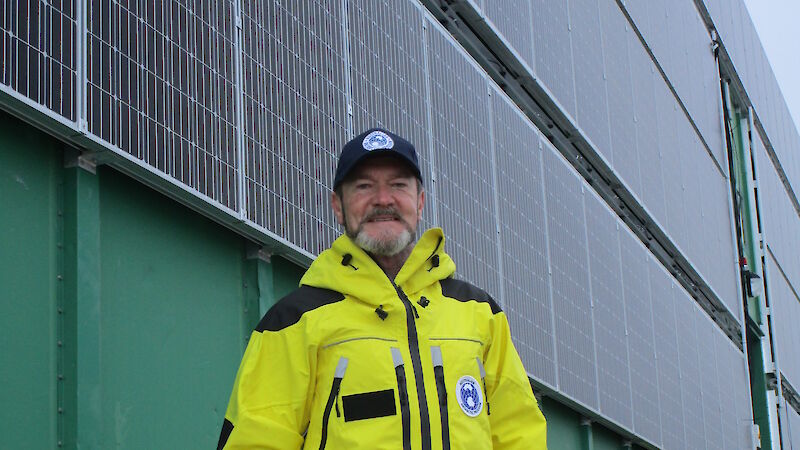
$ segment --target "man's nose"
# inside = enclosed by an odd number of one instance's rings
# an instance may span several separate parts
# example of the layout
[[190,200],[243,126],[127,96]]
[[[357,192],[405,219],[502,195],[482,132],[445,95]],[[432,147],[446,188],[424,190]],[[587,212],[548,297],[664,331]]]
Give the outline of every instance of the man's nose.
[[374,201],[376,204],[385,205],[394,204],[394,197],[390,186],[386,185],[378,185],[375,194]]

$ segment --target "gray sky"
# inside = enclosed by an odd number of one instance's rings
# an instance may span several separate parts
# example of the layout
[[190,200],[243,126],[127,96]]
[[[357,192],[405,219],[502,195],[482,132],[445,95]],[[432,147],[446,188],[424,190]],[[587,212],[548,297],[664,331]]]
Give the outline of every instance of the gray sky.
[[800,131],[800,56],[797,51],[800,44],[800,0],[744,0],[754,23],[780,87],[788,105],[796,126]]

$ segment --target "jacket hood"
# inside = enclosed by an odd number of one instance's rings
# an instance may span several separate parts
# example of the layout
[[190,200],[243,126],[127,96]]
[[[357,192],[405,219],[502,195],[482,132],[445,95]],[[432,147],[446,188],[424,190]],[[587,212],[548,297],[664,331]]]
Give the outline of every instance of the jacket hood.
[[[365,302],[377,305],[385,302],[384,298],[394,298],[397,294],[389,278],[372,258],[345,234],[336,239],[330,248],[322,252],[315,260],[302,278],[299,284],[332,290],[357,298]],[[432,284],[453,274],[455,270],[455,263],[444,251],[444,234],[441,228],[431,228],[422,235],[415,245],[410,255],[395,278],[394,283],[403,289],[406,294],[411,295]]]

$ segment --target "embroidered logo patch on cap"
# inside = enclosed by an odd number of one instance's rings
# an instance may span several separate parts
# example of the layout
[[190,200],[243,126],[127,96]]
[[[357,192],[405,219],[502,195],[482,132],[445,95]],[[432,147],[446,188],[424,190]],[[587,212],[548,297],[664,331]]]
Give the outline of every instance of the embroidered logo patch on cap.
[[369,151],[380,149],[390,149],[394,147],[394,142],[390,136],[385,133],[381,131],[374,131],[365,137],[362,143],[363,148]]
[[459,405],[465,414],[471,417],[476,417],[481,413],[484,401],[481,389],[476,379],[469,375],[465,375],[458,380],[456,388],[456,397]]

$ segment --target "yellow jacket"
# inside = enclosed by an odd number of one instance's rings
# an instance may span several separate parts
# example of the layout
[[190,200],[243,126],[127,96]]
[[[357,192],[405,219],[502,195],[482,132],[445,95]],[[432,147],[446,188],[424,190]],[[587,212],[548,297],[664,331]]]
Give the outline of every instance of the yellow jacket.
[[426,231],[393,282],[371,258],[344,235],[316,259],[300,282],[301,287],[271,308],[254,331],[237,374],[220,439],[219,449],[412,449],[546,449],[546,427],[519,356],[513,346],[506,317],[488,293],[451,277],[456,266],[443,249],[443,230],[436,228]]

